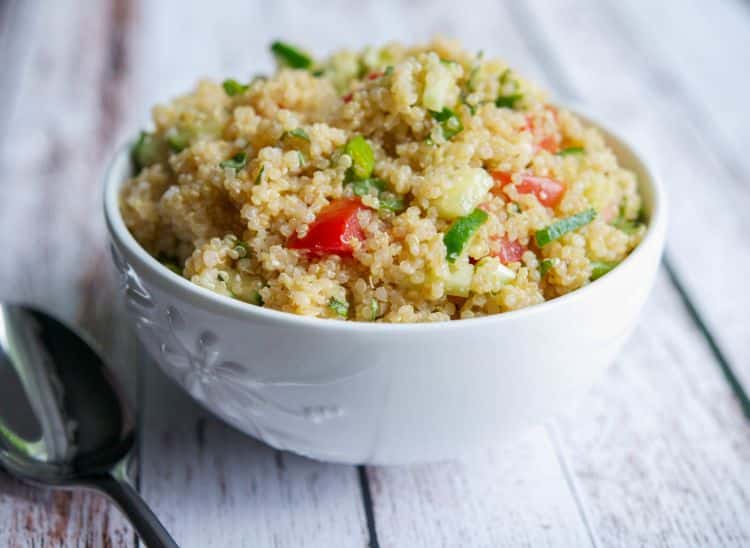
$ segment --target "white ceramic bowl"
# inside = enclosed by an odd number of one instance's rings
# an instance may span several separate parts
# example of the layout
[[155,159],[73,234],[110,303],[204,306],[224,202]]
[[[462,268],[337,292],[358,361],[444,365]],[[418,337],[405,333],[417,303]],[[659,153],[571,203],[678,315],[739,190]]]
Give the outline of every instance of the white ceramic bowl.
[[664,195],[660,183],[629,146],[610,132],[602,130],[623,165],[637,172],[650,225],[643,241],[623,263],[598,281],[560,298],[521,310],[483,318],[428,324],[374,324],[315,319],[253,306],[210,292],[169,271],[140,247],[123,223],[118,206],[118,193],[131,170],[128,149],[123,149],[111,164],[105,179],[105,215],[111,237],[113,258],[122,278],[122,288],[140,340],[163,370],[203,405],[235,427],[275,447],[323,460],[351,463],[395,464],[448,459],[469,448],[510,440],[531,425],[538,424],[586,390],[613,359],[634,326],[655,277],[664,243],[666,220]]

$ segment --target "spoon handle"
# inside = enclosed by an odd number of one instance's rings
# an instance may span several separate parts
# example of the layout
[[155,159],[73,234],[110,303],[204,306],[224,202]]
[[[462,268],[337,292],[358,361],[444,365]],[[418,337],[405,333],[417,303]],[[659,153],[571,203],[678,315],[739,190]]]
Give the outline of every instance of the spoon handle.
[[127,516],[138,535],[148,548],[180,548],[139,494],[130,484],[109,474],[94,478],[89,482],[90,486],[101,490],[111,498]]

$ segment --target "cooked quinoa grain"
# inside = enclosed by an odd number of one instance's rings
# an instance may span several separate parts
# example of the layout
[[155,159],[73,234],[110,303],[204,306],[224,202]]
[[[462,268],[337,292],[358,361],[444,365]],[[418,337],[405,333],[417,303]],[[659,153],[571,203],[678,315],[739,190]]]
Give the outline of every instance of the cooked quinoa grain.
[[338,52],[322,62],[291,63],[273,47],[281,66],[274,75],[249,81],[200,82],[193,92],[153,110],[154,132],[142,133],[132,150],[136,174],[123,186],[120,208],[128,228],[149,253],[199,286],[248,303],[302,315],[372,322],[424,322],[477,317],[525,307],[571,292],[609,271],[639,243],[646,229],[640,218],[641,202],[634,173],[622,168],[598,131],[583,124],[573,113],[549,104],[545,94],[502,62],[464,51],[451,41],[437,40],[426,46],[409,48],[396,44],[354,52]]

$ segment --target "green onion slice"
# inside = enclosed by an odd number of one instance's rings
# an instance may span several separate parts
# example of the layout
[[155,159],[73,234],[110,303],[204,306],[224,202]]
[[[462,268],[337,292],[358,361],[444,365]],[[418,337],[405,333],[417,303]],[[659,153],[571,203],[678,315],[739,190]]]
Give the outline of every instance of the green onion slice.
[[134,165],[137,171],[155,163],[159,160],[159,156],[160,148],[159,143],[154,134],[145,131],[141,131],[138,139],[131,148],[131,157]]
[[603,276],[609,272],[619,264],[619,262],[591,261],[592,268],[591,279],[593,281],[598,279]]
[[540,274],[543,278],[549,271],[549,270],[559,262],[559,259],[555,258],[548,258],[542,260],[540,266]]
[[169,147],[173,152],[178,153],[180,152],[189,146],[189,136],[185,133],[175,129],[169,131],[166,136],[166,141]]
[[301,128],[297,128],[290,130],[284,134],[287,135],[292,136],[310,142],[310,138],[308,134]]
[[222,85],[224,89],[228,96],[234,96],[242,93],[249,89],[249,84],[242,84],[236,80],[231,78],[223,81]]
[[292,45],[279,41],[274,41],[271,46],[271,50],[277,61],[281,65],[296,69],[309,69],[312,65],[312,61],[311,57]]
[[264,173],[265,165],[263,164],[259,170],[256,177],[254,181],[254,185],[257,185],[261,183],[263,174]]
[[456,219],[444,236],[443,240],[446,248],[447,256],[447,260],[452,263],[459,257],[467,244],[480,227],[488,220],[488,214],[484,211],[480,209],[475,209],[472,213]]
[[538,246],[542,247],[568,233],[589,224],[596,216],[596,211],[593,209],[589,209],[580,213],[558,221],[536,232],[535,239]]
[[579,155],[584,154],[585,152],[584,148],[579,146],[574,147],[568,147],[561,150],[556,154],[560,156]]
[[499,78],[500,87],[503,87],[510,83],[512,88],[512,92],[508,94],[502,94],[497,97],[495,101],[495,105],[500,108],[515,108],[516,104],[523,98],[523,94],[519,92],[519,85],[517,80],[511,79],[512,71],[508,68],[503,72]]
[[446,140],[449,140],[464,129],[461,121],[455,113],[455,112],[445,106],[441,111],[430,111],[430,113],[434,119],[440,123],[443,135]]
[[347,317],[348,311],[349,306],[347,302],[339,300],[333,297],[331,297],[328,304],[328,308],[330,309],[340,317],[345,318]]
[[372,148],[363,136],[359,135],[348,141],[345,146],[344,152],[352,158],[352,173],[355,179],[362,180],[368,179],[371,175],[374,169],[374,154]]
[[387,211],[395,213],[399,213],[405,209],[405,202],[403,197],[397,196],[389,192],[385,192],[380,195],[379,198],[380,207],[378,208],[382,211]]
[[247,163],[247,154],[244,152],[239,152],[229,159],[224,161],[220,162],[220,167],[225,168],[231,168],[237,170],[242,169]]

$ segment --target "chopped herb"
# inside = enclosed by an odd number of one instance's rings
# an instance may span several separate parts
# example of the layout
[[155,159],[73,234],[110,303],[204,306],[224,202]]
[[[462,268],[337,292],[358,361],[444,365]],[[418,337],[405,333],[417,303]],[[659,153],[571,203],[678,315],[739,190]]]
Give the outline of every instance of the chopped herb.
[[325,69],[319,68],[321,69],[317,69],[311,72],[312,76],[316,77],[317,78],[322,77],[325,73]]
[[255,290],[251,295],[250,299],[250,303],[259,306],[264,306],[264,301],[259,291]]
[[471,115],[474,116],[476,113],[478,106],[470,103],[468,101],[467,94],[463,93],[461,93],[460,98],[461,103],[468,107],[469,110]]
[[495,105],[500,108],[515,108],[516,103],[523,98],[523,94],[519,93],[515,93],[505,96],[499,96],[495,101]]
[[512,212],[517,213],[521,213],[521,209],[520,205],[516,202],[512,202],[509,204],[509,208]]
[[430,113],[435,120],[439,122],[442,130],[443,137],[447,140],[449,140],[464,129],[461,120],[451,109],[445,107],[440,111],[430,111]]
[[593,209],[589,209],[580,213],[558,221],[536,232],[535,239],[538,246],[542,247],[568,233],[586,225],[592,221],[596,216],[596,211]]
[[457,61],[449,59],[440,59],[440,62],[445,65],[458,65],[459,63]]
[[246,165],[247,161],[247,154],[244,152],[239,152],[230,159],[220,162],[219,166],[223,168],[231,168],[237,170],[241,169]]
[[583,147],[578,146],[574,147],[568,147],[561,150],[556,155],[562,156],[575,155],[584,154],[585,151]]
[[296,128],[285,132],[284,136],[288,135],[294,137],[310,142],[310,138],[308,134],[301,128]]
[[376,178],[371,178],[363,180],[351,182],[353,193],[357,196],[362,197],[368,195],[375,195],[379,198],[380,205],[379,209],[382,211],[399,212],[404,209],[404,199],[387,190],[387,185],[383,180]]
[[591,279],[593,281],[598,279],[606,274],[612,270],[619,262],[591,261],[592,268]]
[[549,271],[549,270],[559,262],[559,259],[555,258],[546,258],[548,259],[543,259],[540,265],[540,274],[543,278]]
[[377,300],[373,298],[372,297],[370,304],[370,309],[369,307],[371,321],[372,321],[376,320],[379,314],[379,304]]
[[625,233],[631,235],[637,232],[641,227],[645,223],[635,220],[629,220],[625,219],[622,215],[620,215],[612,221],[612,226]]
[[349,306],[347,302],[338,300],[333,297],[331,297],[328,304],[328,308],[330,309],[340,317],[345,318],[347,317],[348,311]]
[[281,65],[296,69],[309,69],[312,65],[312,58],[295,47],[286,43],[279,41],[274,41],[271,46],[271,50],[277,61]]
[[390,211],[396,213],[403,211],[405,208],[405,203],[403,197],[397,196],[389,192],[379,195],[380,210]]
[[257,185],[261,183],[263,174],[264,173],[265,165],[263,164],[259,170],[254,181],[254,185]]
[[443,240],[446,248],[447,256],[447,260],[452,263],[460,256],[466,245],[479,228],[488,220],[488,214],[484,211],[480,209],[475,209],[472,213],[456,219],[444,236]]
[[131,152],[132,161],[137,171],[142,169],[157,162],[159,158],[160,146],[155,136],[151,133],[141,131],[138,139],[132,147]]
[[374,154],[372,149],[368,142],[360,135],[348,141],[345,146],[344,152],[352,158],[352,163],[351,172],[354,179],[361,180],[368,179],[372,174],[374,167]]
[[235,245],[234,249],[238,254],[240,258],[247,257],[249,254],[249,246],[246,242],[242,241],[238,241]]
[[424,143],[428,146],[434,146],[435,144],[432,138],[431,137],[427,137],[424,141]]
[[374,178],[373,178],[352,182],[352,189],[355,195],[362,197],[363,196],[373,194],[373,189],[375,196],[387,189],[385,182],[380,179]]
[[523,99],[523,94],[519,92],[519,85],[517,81],[511,78],[512,72],[509,68],[503,72],[499,78],[499,81],[501,88],[511,84],[512,90],[509,94],[502,94],[497,97],[495,101],[495,105],[500,108],[515,108],[517,102]]
[[170,130],[166,136],[166,141],[169,147],[173,152],[178,153],[180,152],[189,146],[189,138],[187,134],[175,129],[174,131]]
[[226,282],[229,280],[229,276],[226,272],[220,271],[217,275],[217,280],[222,282]]
[[222,86],[228,96],[234,96],[243,93],[250,88],[248,84],[242,84],[236,80],[230,78],[223,81]]
[[306,163],[306,158],[303,152],[299,151],[297,151],[298,159],[300,167],[303,167]]
[[392,75],[394,71],[394,67],[391,65],[390,65],[386,67],[384,71],[384,76],[388,76]]

